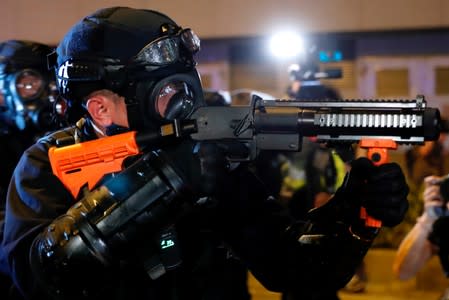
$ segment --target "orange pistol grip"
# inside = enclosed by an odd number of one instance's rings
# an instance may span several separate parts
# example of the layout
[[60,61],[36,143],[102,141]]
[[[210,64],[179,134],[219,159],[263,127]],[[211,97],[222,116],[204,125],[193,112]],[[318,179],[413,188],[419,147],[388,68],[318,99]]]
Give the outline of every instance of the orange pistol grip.
[[[388,151],[390,149],[397,149],[397,143],[392,140],[384,139],[362,139],[359,144],[361,148],[367,148],[367,157],[377,166],[389,162]],[[361,219],[365,220],[365,226],[370,227],[380,228],[382,226],[382,222],[368,215],[365,208],[361,206],[360,217]]]

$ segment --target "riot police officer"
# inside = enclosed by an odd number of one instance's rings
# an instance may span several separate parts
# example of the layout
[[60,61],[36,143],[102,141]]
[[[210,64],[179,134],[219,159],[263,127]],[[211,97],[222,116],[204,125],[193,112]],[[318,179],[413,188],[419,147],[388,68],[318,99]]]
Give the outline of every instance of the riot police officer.
[[1,192],[4,198],[11,174],[23,150],[35,142],[38,137],[51,129],[55,129],[52,124],[52,104],[56,97],[55,74],[47,68],[47,55],[54,51],[51,47],[37,42],[21,40],[10,40],[0,43],[0,137],[3,145],[1,156],[3,160],[2,168],[6,168],[7,172],[1,172]]
[[198,143],[186,137],[173,143],[152,143],[142,155],[126,163],[123,171],[106,177],[97,184],[73,192],[51,171],[48,151],[57,141],[96,142],[134,130],[154,133],[177,121],[188,121],[193,112],[204,104],[200,78],[196,70],[194,55],[199,49],[200,40],[191,29],[181,27],[166,15],[153,10],[122,7],[111,7],[96,11],[73,26],[58,45],[55,60],[59,92],[72,106],[85,109],[86,116],[73,127],[56,132],[32,146],[21,158],[10,186],[6,212],[7,218],[3,243],[15,285],[27,299],[36,299],[47,293],[55,298],[134,299],[208,299],[226,296],[226,291],[218,291],[208,284],[214,266],[208,263],[218,244],[225,245],[240,257],[258,280],[268,288],[275,291],[298,289],[305,285],[319,289],[322,285],[341,286],[347,281],[375,238],[378,231],[367,227],[359,219],[359,208],[363,204],[369,213],[388,226],[394,226],[401,221],[407,208],[407,186],[398,164],[387,164],[377,168],[364,159],[355,161],[346,184],[328,204],[313,212],[303,221],[295,220],[282,210],[246,164],[234,165],[230,168],[222,149],[216,144]]
[[[35,142],[39,136],[43,135],[47,130],[54,129],[52,121],[52,104],[56,96],[56,88],[54,72],[50,71],[47,66],[47,56],[54,50],[49,46],[38,42],[23,40],[8,40],[0,43],[0,157],[2,169],[0,173],[0,240],[3,234],[4,210],[7,188],[14,169],[23,151]],[[0,270],[6,272],[6,264],[2,259],[0,248]],[[6,282],[4,289],[9,288]]]

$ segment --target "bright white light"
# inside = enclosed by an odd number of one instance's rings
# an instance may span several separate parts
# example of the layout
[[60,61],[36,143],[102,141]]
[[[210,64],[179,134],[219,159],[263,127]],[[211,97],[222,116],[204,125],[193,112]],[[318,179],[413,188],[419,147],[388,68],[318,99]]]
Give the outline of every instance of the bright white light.
[[270,42],[270,49],[274,56],[281,58],[291,58],[299,55],[304,52],[304,42],[301,36],[295,32],[289,31],[284,31],[276,34],[271,37]]

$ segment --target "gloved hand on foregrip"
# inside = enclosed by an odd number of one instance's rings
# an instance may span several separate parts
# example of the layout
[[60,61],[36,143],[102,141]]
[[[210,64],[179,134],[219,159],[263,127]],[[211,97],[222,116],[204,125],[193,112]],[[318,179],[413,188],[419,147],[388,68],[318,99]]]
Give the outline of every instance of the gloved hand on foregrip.
[[347,209],[344,213],[346,219],[355,220],[359,217],[360,207],[364,207],[368,215],[376,219],[381,221],[383,226],[392,227],[398,225],[403,219],[408,208],[408,202],[407,197],[409,190],[405,177],[399,165],[395,163],[388,163],[376,166],[368,159],[363,157],[353,161],[351,165],[351,169],[346,176],[343,184],[337,191],[335,197],[337,201],[345,202],[343,206]]

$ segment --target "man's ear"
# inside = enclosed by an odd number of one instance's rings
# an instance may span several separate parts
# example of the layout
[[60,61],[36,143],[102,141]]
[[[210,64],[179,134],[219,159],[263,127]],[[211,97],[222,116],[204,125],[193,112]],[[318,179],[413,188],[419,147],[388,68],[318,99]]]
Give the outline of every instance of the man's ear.
[[109,102],[101,95],[92,96],[87,102],[86,107],[88,112],[92,118],[95,123],[103,127],[106,127],[112,124],[110,112]]

